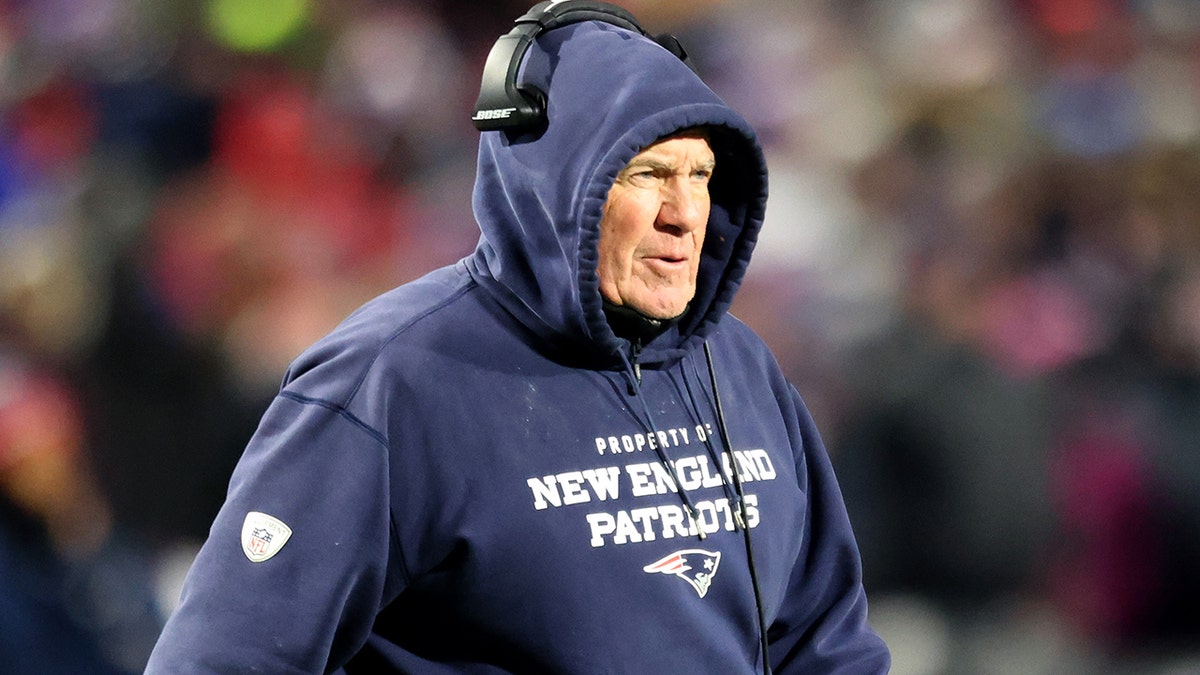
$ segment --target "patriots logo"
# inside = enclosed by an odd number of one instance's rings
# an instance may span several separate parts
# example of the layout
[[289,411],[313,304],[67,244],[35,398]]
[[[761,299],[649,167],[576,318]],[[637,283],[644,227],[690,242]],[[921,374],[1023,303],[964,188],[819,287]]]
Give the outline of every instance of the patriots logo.
[[705,596],[719,565],[721,553],[695,549],[688,549],[675,552],[643,568],[646,573],[659,573],[677,576],[690,584],[702,599]]

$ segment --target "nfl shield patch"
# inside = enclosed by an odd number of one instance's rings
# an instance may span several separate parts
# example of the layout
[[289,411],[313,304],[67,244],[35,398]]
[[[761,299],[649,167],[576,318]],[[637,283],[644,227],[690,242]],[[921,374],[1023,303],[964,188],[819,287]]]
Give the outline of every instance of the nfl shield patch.
[[262,562],[271,558],[281,549],[291,536],[292,530],[280,520],[265,513],[253,511],[247,513],[242,527],[241,538],[242,551],[251,562]]

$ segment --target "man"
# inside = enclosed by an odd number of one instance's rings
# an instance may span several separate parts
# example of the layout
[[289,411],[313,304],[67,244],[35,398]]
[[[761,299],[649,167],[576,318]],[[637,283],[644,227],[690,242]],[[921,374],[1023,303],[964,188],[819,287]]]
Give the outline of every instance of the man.
[[151,659],[150,672],[673,673],[882,673],[888,669],[887,649],[868,627],[857,550],[828,459],[802,401],[753,332],[726,313],[746,268],[765,209],[767,170],[753,131],[676,56],[637,33],[601,21],[584,21],[543,33],[529,51],[523,76],[547,91],[548,122],[540,134],[483,134],[473,206],[483,235],[473,255],[373,300],[295,361],[232,478],[229,495],[187,579],[183,596]]

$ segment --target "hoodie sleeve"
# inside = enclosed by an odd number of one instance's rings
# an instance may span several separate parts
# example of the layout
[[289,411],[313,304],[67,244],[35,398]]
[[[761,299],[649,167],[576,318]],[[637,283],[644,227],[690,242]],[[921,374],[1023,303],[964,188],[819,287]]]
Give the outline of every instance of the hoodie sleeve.
[[798,417],[803,452],[797,459],[808,500],[808,506],[802,545],[790,578],[783,605],[768,632],[773,671],[777,675],[801,673],[851,674],[886,673],[890,666],[890,655],[884,643],[867,624],[867,602],[862,580],[860,556],[830,460],[809,413],[796,391],[791,388],[792,403]]
[[[346,412],[325,402],[296,398],[284,392],[272,403],[234,472],[227,497],[185,581],[178,607],[169,619],[151,657],[146,673],[318,673],[339,668],[366,640],[383,597],[390,544],[387,449],[383,437]],[[265,519],[252,513],[269,515],[285,526],[251,532]],[[274,551],[269,558],[255,562],[250,559]],[[290,529],[290,536],[278,547],[281,536]]]

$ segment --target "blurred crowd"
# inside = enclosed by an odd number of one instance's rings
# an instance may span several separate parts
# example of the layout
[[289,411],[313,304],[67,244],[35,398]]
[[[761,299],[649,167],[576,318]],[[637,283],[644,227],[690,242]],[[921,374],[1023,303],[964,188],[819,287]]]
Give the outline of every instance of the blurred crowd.
[[[759,129],[772,171],[768,223],[735,312],[764,335],[813,411],[835,462],[862,548],[873,621],[894,649],[896,673],[1200,673],[1200,317],[1200,2],[1174,0],[617,0],[652,30],[677,33],[712,86]],[[477,135],[469,120],[486,51],[532,2],[349,0],[0,0],[0,673],[127,673],[140,671],[192,556],[222,500],[230,472],[291,359],[367,298],[468,253],[478,237],[469,206]]]

